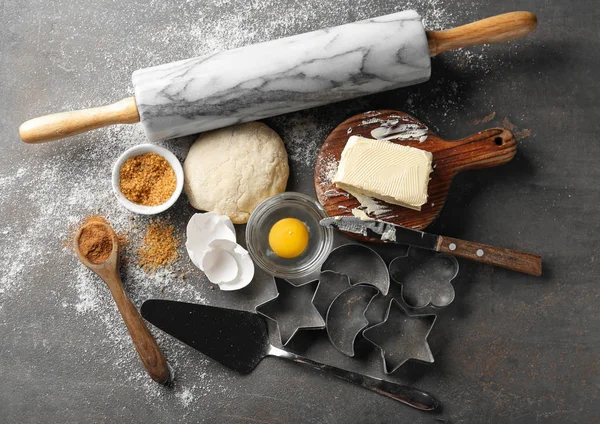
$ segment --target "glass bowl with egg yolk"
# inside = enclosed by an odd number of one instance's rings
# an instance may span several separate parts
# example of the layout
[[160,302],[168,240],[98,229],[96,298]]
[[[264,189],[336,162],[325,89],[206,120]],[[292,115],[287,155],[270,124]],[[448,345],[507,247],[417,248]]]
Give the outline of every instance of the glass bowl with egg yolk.
[[322,264],[330,253],[333,243],[333,230],[319,225],[320,220],[327,217],[326,212],[317,201],[304,194],[292,192],[286,192],[263,201],[252,213],[246,226],[246,241],[248,250],[255,264],[268,273],[277,277],[289,279],[301,278],[318,273]]

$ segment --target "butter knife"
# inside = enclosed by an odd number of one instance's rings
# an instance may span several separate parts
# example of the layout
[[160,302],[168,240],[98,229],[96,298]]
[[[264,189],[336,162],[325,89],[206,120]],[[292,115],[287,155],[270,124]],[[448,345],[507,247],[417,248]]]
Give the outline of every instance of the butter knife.
[[408,245],[439,252],[524,273],[536,276],[540,276],[542,272],[542,260],[540,256],[513,250],[486,245],[428,233],[377,220],[366,220],[356,217],[342,216],[344,217],[332,217],[321,219],[320,224],[325,227],[335,228],[341,231],[357,234],[384,242]]

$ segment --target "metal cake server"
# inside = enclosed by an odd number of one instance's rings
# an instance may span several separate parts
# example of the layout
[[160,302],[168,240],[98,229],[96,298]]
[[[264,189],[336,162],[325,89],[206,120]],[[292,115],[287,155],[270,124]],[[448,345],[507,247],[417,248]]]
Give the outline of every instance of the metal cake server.
[[479,262],[497,266],[536,276],[540,276],[542,272],[542,265],[540,256],[508,249],[491,246],[428,233],[377,220],[365,220],[352,216],[338,217],[323,218],[320,222],[322,226],[335,228],[345,232],[358,234],[382,241],[413,246],[445,253]]
[[245,374],[253,370],[264,357],[273,356],[282,358],[320,370],[420,410],[427,411],[435,410],[440,403],[429,393],[410,387],[341,369],[316,362],[270,344],[265,319],[254,313],[217,307],[166,300],[150,299],[141,306],[141,313],[144,318],[160,329],[224,365],[240,373]]

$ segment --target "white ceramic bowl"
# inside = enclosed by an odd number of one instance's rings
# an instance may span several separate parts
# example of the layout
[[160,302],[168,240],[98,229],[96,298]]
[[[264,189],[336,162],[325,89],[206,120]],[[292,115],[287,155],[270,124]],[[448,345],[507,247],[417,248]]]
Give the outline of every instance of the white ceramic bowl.
[[[122,205],[129,210],[135,213],[147,215],[151,215],[160,213],[166,210],[174,204],[181,194],[183,188],[184,176],[182,165],[173,153],[162,147],[151,144],[142,144],[133,147],[127,150],[118,158],[113,167],[112,174],[112,188],[117,198]],[[146,206],[134,203],[127,199],[122,193],[120,189],[120,170],[125,161],[132,157],[144,154],[147,153],[155,153],[167,160],[173,169],[176,177],[177,182],[175,190],[172,195],[165,203],[154,206]]]

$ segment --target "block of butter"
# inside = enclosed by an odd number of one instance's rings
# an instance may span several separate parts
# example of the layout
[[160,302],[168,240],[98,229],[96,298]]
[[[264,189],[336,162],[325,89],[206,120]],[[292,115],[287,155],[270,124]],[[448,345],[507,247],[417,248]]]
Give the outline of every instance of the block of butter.
[[388,141],[367,139],[359,136],[351,136],[348,141],[342,153],[338,169],[333,181],[337,186],[358,198],[362,196],[368,196],[416,210],[421,210],[421,206],[427,201],[427,191],[432,163],[432,153],[423,150],[393,143]]

